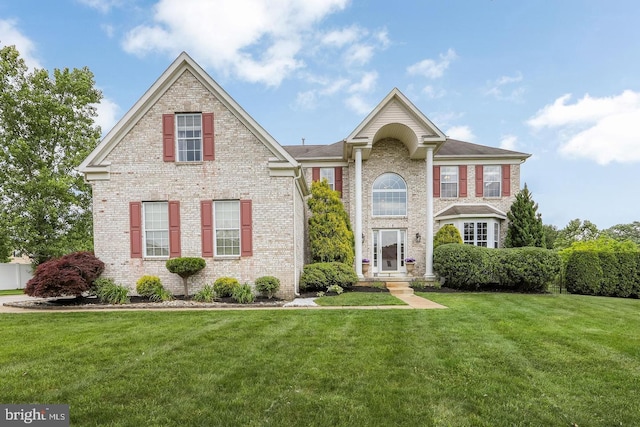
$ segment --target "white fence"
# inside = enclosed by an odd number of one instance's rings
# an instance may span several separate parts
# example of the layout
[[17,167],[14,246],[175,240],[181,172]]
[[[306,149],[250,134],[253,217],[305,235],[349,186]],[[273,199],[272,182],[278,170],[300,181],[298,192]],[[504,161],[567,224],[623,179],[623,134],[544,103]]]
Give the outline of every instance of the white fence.
[[29,264],[0,263],[0,290],[23,289],[28,281],[32,276],[31,265]]

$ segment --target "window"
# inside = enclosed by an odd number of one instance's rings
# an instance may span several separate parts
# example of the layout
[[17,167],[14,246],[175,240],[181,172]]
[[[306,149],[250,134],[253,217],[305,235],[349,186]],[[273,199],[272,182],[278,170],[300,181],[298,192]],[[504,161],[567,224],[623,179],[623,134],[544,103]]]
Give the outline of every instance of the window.
[[328,183],[330,188],[335,191],[335,169],[333,168],[320,168],[320,182],[324,179],[326,179]]
[[440,169],[441,176],[440,177],[440,197],[447,198],[458,198],[458,166],[441,166]]
[[[464,222],[464,231],[462,237],[463,242],[468,245],[482,246],[486,248],[489,244],[489,224],[485,222]],[[498,247],[497,239],[492,246]],[[495,223],[495,228],[499,225]]]
[[483,189],[484,187],[483,196],[486,197],[500,197],[501,193],[501,166],[484,166],[483,171]]
[[198,162],[202,161],[202,116],[199,112],[195,114],[176,114],[177,139],[178,157],[178,162]]
[[144,221],[143,225],[144,229],[144,241],[145,257],[169,257],[169,231],[168,206],[168,202],[143,202]]
[[407,188],[405,182],[399,175],[392,173],[385,173],[377,178],[373,185],[373,216],[405,216],[407,212]]
[[500,232],[500,227],[499,223],[494,223],[494,248],[498,248]]
[[215,256],[240,256],[240,205],[239,201],[216,201],[214,202],[215,252]]

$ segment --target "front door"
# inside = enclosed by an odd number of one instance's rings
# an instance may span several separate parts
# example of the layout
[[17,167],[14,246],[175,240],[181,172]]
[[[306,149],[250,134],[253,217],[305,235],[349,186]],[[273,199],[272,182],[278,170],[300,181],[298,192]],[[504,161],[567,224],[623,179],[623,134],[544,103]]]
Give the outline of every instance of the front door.
[[405,272],[406,270],[404,263],[405,250],[406,244],[406,231],[394,229],[373,230],[374,254],[373,261],[374,272],[383,273]]

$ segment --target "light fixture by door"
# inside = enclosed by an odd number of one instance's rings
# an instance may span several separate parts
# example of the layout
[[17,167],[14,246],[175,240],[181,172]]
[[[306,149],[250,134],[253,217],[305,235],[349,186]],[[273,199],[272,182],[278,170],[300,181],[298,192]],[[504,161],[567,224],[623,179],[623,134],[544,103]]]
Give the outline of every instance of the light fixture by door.
[[421,237],[420,233],[416,233],[415,238],[416,242],[419,243],[421,242]]

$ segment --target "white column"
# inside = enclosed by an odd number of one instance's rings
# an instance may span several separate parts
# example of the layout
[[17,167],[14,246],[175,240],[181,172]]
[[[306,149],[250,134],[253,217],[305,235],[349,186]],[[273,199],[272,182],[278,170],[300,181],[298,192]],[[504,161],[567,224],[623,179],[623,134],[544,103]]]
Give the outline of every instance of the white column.
[[435,276],[433,270],[433,248],[434,226],[433,179],[433,147],[427,147],[426,162],[426,187],[427,191],[426,228],[426,258],[425,263],[426,267],[425,276],[424,276],[426,280],[435,280]]
[[363,234],[362,225],[362,152],[361,148],[355,148],[355,229],[354,233],[355,247],[355,260],[356,272],[359,278],[364,278],[362,270],[362,232]]

